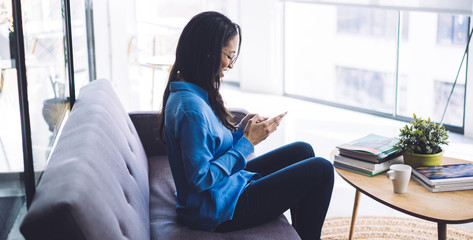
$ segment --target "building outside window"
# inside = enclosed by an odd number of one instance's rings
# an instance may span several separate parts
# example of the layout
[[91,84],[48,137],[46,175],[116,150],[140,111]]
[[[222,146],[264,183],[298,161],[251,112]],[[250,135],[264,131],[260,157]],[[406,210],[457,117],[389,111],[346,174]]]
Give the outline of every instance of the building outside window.
[[336,98],[340,99],[340,103],[347,104],[351,104],[355,102],[359,104],[359,106],[373,107],[380,110],[384,109],[387,111],[392,108],[392,102],[393,93],[392,88],[395,87],[392,83],[390,84],[389,80],[391,80],[395,77],[387,73],[379,72],[368,70],[344,67],[336,66],[336,83],[340,88],[336,91],[335,96]]
[[453,44],[463,46],[467,43],[468,35],[468,21],[469,23],[468,17],[464,16],[458,15],[438,14],[438,40],[437,38],[439,44]]
[[[462,112],[464,104],[463,100],[464,96],[465,85],[457,83],[449,104],[445,117],[444,122],[458,122],[459,119],[456,119],[457,116],[462,116]],[[434,82],[434,105],[440,106],[444,106],[446,103],[454,83],[436,80]],[[438,109],[434,109],[435,115],[433,115],[437,118],[441,117],[441,114],[443,114],[443,107]]]
[[398,16],[394,13],[388,13],[384,10],[355,7],[345,7],[341,6],[337,8],[337,32],[342,33],[351,33],[359,35],[364,35],[385,38],[393,38],[397,36],[397,26]]

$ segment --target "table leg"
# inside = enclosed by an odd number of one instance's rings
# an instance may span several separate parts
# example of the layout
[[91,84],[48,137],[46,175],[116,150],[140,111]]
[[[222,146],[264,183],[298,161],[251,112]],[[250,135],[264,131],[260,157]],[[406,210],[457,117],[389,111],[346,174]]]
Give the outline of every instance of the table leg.
[[4,70],[6,69],[1,69],[0,72],[0,94],[3,90],[4,78]]
[[353,235],[355,224],[358,208],[359,200],[360,196],[360,192],[357,190],[356,190],[354,202],[352,216],[350,227],[349,236],[348,240],[352,240],[353,236]]
[[442,222],[438,222],[437,224],[438,228],[438,239],[441,240],[446,240],[447,238],[447,224]]

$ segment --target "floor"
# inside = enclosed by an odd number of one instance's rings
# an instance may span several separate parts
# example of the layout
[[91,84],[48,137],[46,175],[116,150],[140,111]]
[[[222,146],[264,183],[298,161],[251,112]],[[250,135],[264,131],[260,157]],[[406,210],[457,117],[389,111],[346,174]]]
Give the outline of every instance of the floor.
[[13,226],[16,221],[18,214],[22,208],[24,202],[24,197],[12,196],[8,197],[0,197],[0,239],[6,239],[9,234],[10,230]]
[[[359,138],[370,133],[396,137],[400,128],[407,123],[403,122],[323,105],[287,97],[254,93],[242,92],[236,87],[223,85],[221,92],[228,108],[243,108],[253,113],[257,113],[263,116],[271,117],[283,112],[288,111],[287,115],[283,120],[277,131],[263,142],[256,146],[255,153],[260,154],[287,143],[295,141],[306,141],[312,145],[317,155],[329,159],[330,153],[336,145]],[[351,216],[355,190],[336,174],[335,185],[331,202],[327,216]],[[473,161],[473,139],[466,138],[462,135],[450,133],[450,145],[445,147],[445,155]],[[357,215],[386,216],[409,216],[381,204],[361,194],[361,199]],[[473,229],[473,223],[463,225]]]

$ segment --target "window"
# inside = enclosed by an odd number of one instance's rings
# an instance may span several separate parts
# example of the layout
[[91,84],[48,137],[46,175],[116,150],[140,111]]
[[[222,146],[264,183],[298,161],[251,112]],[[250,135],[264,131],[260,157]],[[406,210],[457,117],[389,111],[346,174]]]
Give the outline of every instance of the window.
[[[391,32],[397,28],[398,12],[394,11],[377,9],[373,11],[367,8],[358,9],[351,7],[339,7],[327,5],[292,3],[286,3],[285,42],[285,92],[290,95],[302,96],[316,100],[341,104],[352,107],[372,109],[385,113],[390,112],[394,108],[396,61],[396,46],[397,36]],[[372,101],[375,99],[383,99],[382,102]]]
[[26,66],[28,86],[28,93],[30,113],[34,165],[36,171],[42,171],[46,166],[49,153],[63,118],[67,112],[69,107],[68,99],[69,97],[69,92],[65,54],[65,36],[63,26],[63,14],[61,2],[55,1],[49,1],[37,0],[35,1],[27,1],[22,3],[23,27],[24,33]]
[[[439,42],[441,32],[445,32],[445,25],[440,24],[442,18],[457,19],[463,17],[425,12],[415,12],[411,11],[409,24],[410,30],[410,39],[402,39],[399,43],[399,62],[398,73],[406,77],[398,80],[400,86],[403,86],[404,90],[399,92],[398,99],[404,101],[398,103],[397,115],[411,118],[413,113],[424,118],[431,117],[432,121],[440,122],[451,88],[447,89],[449,85],[452,86],[460,66],[461,60],[466,47],[466,40],[461,44],[455,41],[454,35],[460,36],[463,35],[468,36],[468,29],[464,28],[460,31],[461,28],[455,28],[452,24],[447,32],[452,33],[447,41]],[[466,75],[466,66],[465,62],[460,70],[458,81],[444,120],[444,123],[452,126],[463,127],[465,79]],[[445,83],[439,85],[439,81]]]
[[70,0],[71,8],[72,35],[73,47],[74,69],[74,79],[75,83],[76,95],[82,86],[86,85],[90,81],[95,80],[93,76],[95,74],[89,72],[94,70],[89,68],[89,55],[88,55],[90,43],[88,39],[87,32],[87,22],[85,18],[86,10],[85,8],[86,4],[84,0]]
[[7,239],[10,230],[14,224],[14,220],[21,209],[25,211],[26,207],[24,204],[25,200],[25,193],[21,176],[23,169],[23,157],[21,133],[21,126],[18,97],[17,75],[13,58],[15,54],[13,51],[14,43],[14,33],[11,1],[5,0],[0,0],[0,114],[0,198],[0,229],[0,239]]
[[[286,94],[372,113],[401,119],[412,118],[413,114],[439,122],[455,79],[467,43],[469,18],[464,16],[411,11],[401,11],[385,8],[353,7],[325,4],[305,3],[286,1],[285,6],[285,90]],[[464,64],[460,72],[457,84],[443,123],[456,129],[463,129],[466,68]]]
[[[21,19],[12,8],[11,0],[0,0],[0,113],[0,183],[0,217],[4,220],[1,224],[0,239],[17,239],[18,230],[12,231],[13,236],[9,236],[11,228],[15,222],[20,210],[26,211],[25,198],[27,205],[32,201],[36,184],[42,171],[46,168],[48,157],[62,121],[69,108],[69,81],[72,74],[78,81],[76,87],[80,87],[89,81],[88,47],[85,35],[85,20],[84,1],[74,1],[75,11],[72,12],[73,44],[75,55],[66,51],[66,36],[70,36],[65,28],[64,21],[67,11],[60,1],[46,0],[14,1],[21,4]],[[18,35],[23,37],[24,56],[17,55],[18,45],[17,46]],[[67,61],[71,62],[71,55],[74,59],[76,70],[69,75],[66,67]],[[21,70],[18,66],[25,64],[25,73],[20,73],[22,79],[17,79],[17,73]],[[22,32],[14,28],[14,23],[23,25]],[[30,171],[25,172],[23,161]],[[20,117],[20,111],[24,114]]]

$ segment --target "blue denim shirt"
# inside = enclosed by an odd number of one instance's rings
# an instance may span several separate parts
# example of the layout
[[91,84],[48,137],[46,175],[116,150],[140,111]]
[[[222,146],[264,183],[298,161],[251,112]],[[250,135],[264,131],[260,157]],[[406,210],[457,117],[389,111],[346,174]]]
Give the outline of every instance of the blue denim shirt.
[[249,140],[244,137],[241,129],[233,133],[225,127],[214,113],[209,104],[207,91],[194,84],[185,82],[171,82],[170,87],[170,95],[166,103],[165,122],[165,136],[167,152],[173,176],[177,190],[177,203],[176,210],[178,214],[189,227],[209,231],[214,231],[218,224],[231,219],[238,199],[249,181],[256,174],[243,170],[246,166],[246,157],[255,150]]

